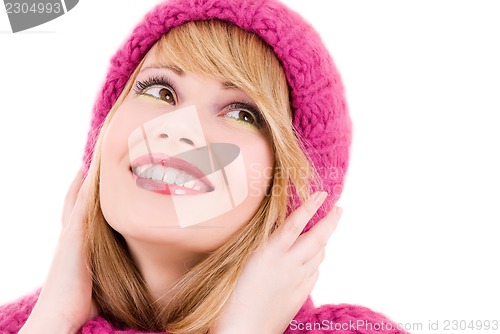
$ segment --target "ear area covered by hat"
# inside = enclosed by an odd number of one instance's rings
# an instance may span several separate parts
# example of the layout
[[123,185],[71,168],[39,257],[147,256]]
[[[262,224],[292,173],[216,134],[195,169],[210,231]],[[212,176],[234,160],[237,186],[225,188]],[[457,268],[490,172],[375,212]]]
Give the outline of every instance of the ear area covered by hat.
[[[217,19],[232,23],[245,30],[255,33],[271,46],[283,66],[291,92],[293,119],[293,123],[308,156],[317,170],[321,181],[320,188],[329,194],[323,205],[303,231],[306,231],[329,211],[340,196],[348,166],[352,136],[352,125],[345,98],[343,85],[340,76],[329,53],[317,32],[299,15],[277,0],[255,0],[251,1],[231,0],[168,0],[156,6],[133,31],[131,35],[111,60],[110,68],[102,88],[95,103],[84,156],[84,172],[88,171],[99,131],[106,116],[122,91],[129,78],[151,47],[166,33],[173,28],[189,21]],[[289,209],[293,210],[299,203],[295,200]]]

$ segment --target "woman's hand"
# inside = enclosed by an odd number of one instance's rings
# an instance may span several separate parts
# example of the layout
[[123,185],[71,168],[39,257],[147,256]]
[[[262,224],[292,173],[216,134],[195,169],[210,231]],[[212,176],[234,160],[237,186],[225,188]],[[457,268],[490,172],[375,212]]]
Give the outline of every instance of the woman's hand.
[[97,310],[92,301],[92,281],[83,252],[84,230],[84,224],[87,212],[88,181],[83,182],[82,172],[78,172],[66,196],[62,218],[63,222],[62,230],[47,278],[36,304],[26,323],[19,333],[76,333],[83,324],[97,315]]
[[236,333],[264,333],[275,334],[284,332],[305,301],[312,290],[319,276],[318,268],[325,256],[325,246],[327,241],[336,227],[342,213],[342,209],[336,206],[309,231],[301,235],[302,230],[326,198],[326,192],[317,192],[287,218],[282,229],[277,231],[270,239],[268,243],[259,248],[250,258],[242,272],[234,291],[217,324],[215,334]]

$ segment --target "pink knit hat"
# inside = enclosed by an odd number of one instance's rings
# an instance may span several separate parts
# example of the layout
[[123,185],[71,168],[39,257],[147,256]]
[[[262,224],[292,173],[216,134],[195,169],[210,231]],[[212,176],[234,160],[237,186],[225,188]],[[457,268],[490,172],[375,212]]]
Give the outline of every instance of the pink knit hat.
[[[106,116],[122,91],[130,76],[151,47],[169,30],[188,21],[218,19],[232,23],[247,31],[254,32],[273,48],[276,55],[283,65],[291,92],[293,115],[293,123],[302,141],[308,155],[314,164],[322,180],[321,189],[330,193],[326,201],[304,231],[306,231],[323,216],[339,198],[348,166],[352,131],[352,126],[346,103],[341,79],[331,57],[316,31],[301,17],[281,3],[275,0],[168,0],[155,7],[134,30],[132,34],[112,59],[110,68],[103,87],[94,106],[90,129],[84,155],[84,171],[88,170],[99,131]],[[291,209],[297,205],[293,203]]]

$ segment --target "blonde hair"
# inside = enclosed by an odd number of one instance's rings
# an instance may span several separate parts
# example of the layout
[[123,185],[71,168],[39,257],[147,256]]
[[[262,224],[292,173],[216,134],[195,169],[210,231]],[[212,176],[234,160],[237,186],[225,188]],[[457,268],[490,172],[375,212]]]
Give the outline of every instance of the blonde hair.
[[243,225],[223,246],[214,251],[180,278],[168,295],[168,304],[153,299],[140,272],[130,256],[124,238],[107,224],[101,211],[99,192],[99,175],[102,137],[114,113],[132,87],[141,64],[136,69],[106,119],[100,132],[89,173],[92,180],[93,198],[89,205],[86,247],[90,267],[93,277],[93,296],[97,302],[100,314],[117,326],[152,331],[167,331],[171,333],[209,333],[220,315],[248,258],[257,247],[266,242],[269,237],[285,220],[293,188],[302,202],[311,192],[310,182],[317,182],[317,176],[305,154],[293,128],[288,86],[284,72],[272,49],[256,35],[223,21],[212,20],[189,22],[173,29],[159,40],[156,56],[184,71],[212,77],[231,83],[248,94],[257,105],[265,120],[271,136],[275,155],[274,174],[269,194],[263,200],[257,212],[248,223]]

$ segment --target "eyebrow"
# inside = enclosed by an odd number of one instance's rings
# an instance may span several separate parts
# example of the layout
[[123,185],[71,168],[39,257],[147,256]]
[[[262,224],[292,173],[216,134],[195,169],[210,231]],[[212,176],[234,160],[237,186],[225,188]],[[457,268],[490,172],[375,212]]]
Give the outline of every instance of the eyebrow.
[[148,69],[164,69],[169,70],[173,72],[179,76],[183,76],[185,72],[178,67],[173,65],[163,65],[159,64],[161,65],[153,65],[142,68],[140,72],[141,72]]
[[226,90],[233,89],[241,90],[237,85],[231,82],[223,82],[222,85],[223,89],[228,89]]

